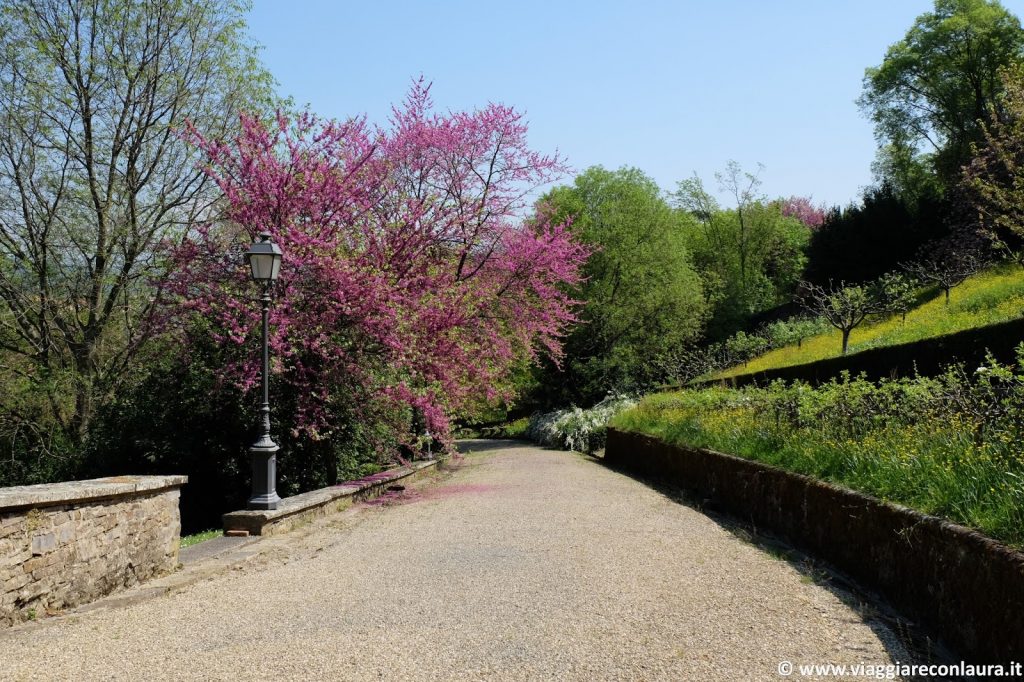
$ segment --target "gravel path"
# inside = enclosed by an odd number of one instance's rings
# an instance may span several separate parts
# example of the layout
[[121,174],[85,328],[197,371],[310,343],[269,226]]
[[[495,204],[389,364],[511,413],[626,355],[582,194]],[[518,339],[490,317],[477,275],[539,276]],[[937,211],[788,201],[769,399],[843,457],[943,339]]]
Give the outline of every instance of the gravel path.
[[789,563],[746,542],[699,512],[581,456],[500,441],[478,445],[453,475],[385,504],[367,505],[311,532],[289,535],[260,561],[171,594],[128,606],[95,610],[0,632],[0,679],[122,679],[155,680],[323,679],[704,680],[776,679],[779,661],[886,664],[899,654],[889,635]]

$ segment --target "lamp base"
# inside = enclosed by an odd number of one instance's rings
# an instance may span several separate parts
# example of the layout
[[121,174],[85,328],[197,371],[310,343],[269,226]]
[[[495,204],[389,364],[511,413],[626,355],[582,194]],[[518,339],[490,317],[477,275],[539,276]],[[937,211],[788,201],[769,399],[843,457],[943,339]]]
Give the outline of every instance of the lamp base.
[[273,447],[252,447],[248,450],[252,458],[252,495],[247,504],[247,508],[255,510],[274,510],[281,500],[276,491],[276,454],[279,448],[274,444]]

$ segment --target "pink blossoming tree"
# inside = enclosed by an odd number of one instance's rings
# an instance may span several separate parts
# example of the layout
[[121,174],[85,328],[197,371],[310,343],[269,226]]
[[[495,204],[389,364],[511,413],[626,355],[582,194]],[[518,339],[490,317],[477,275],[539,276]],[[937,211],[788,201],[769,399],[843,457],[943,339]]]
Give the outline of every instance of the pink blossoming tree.
[[560,157],[542,155],[527,147],[525,122],[515,110],[495,103],[475,112],[434,113],[427,84],[415,83],[403,105],[394,108],[389,128],[370,127],[363,118],[336,123],[305,114],[293,119],[280,115],[270,124],[244,116],[241,135],[231,141],[208,139],[193,129],[188,136],[208,157],[207,173],[219,184],[225,199],[225,221],[196,230],[170,251],[176,270],[166,287],[173,300],[167,321],[185,332],[200,319],[219,343],[238,347],[237,361],[223,368],[223,377],[250,390],[258,377],[253,341],[258,321],[255,286],[249,279],[243,253],[259,232],[269,232],[285,253],[271,314],[275,381],[288,382],[300,397],[297,424],[314,438],[330,435],[332,407],[352,398],[345,386],[420,410],[428,428],[445,438],[451,413],[479,401],[500,397],[508,369],[543,352],[559,358],[563,333],[574,320],[574,301],[567,293],[578,281],[588,250],[572,239],[565,225],[519,219],[533,191],[567,171]]
[[809,228],[814,229],[821,226],[824,222],[825,216],[825,211],[823,207],[812,203],[810,198],[794,196],[781,201],[781,211],[784,216],[796,218]]

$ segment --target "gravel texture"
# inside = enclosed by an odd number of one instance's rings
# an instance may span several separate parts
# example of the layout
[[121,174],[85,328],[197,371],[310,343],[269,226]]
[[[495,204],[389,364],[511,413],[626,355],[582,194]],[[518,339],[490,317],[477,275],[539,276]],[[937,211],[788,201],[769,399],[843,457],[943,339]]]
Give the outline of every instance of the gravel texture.
[[90,610],[0,632],[0,679],[236,680],[240,679],[409,680],[477,679],[542,680],[776,680],[779,662],[877,664],[906,659],[892,635],[842,600],[843,593],[744,540],[712,519],[636,481],[581,456],[505,442],[476,443],[454,473],[345,513],[330,523],[274,539],[258,560],[169,594],[125,606]]

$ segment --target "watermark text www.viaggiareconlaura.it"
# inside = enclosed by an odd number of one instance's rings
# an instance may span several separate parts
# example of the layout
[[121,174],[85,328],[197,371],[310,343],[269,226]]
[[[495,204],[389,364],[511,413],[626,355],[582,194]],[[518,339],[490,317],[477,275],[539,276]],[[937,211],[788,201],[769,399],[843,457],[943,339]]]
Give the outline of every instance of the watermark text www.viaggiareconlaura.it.
[[871,664],[861,663],[848,665],[832,664],[795,664],[789,661],[780,661],[777,666],[777,673],[783,677],[819,677],[823,676],[880,679],[894,679],[901,677],[947,678],[952,677],[1024,677],[1024,662],[1010,662],[1006,664],[973,664],[962,661],[958,663],[946,664],[906,664],[902,663],[880,664]]

